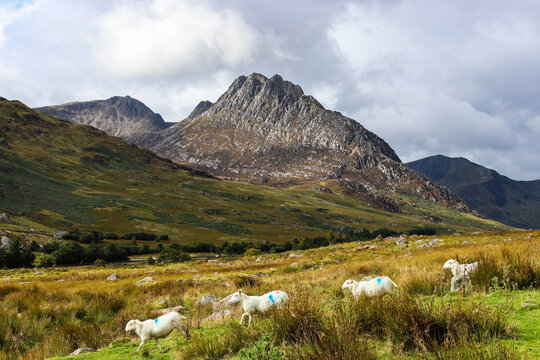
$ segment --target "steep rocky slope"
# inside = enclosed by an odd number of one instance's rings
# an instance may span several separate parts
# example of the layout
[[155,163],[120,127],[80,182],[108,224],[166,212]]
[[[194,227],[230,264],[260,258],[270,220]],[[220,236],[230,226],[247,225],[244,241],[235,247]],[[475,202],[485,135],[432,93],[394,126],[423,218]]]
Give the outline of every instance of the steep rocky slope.
[[141,102],[128,96],[122,97],[117,96],[104,100],[98,100],[82,102],[74,102],[61,105],[48,106],[37,108],[36,110],[58,118],[81,124],[90,125],[105,132],[110,135],[126,139],[132,136],[164,129],[173,124],[164,122],[163,118],[158,114],[154,112]]
[[239,77],[215,103],[201,102],[188,118],[165,130],[134,137],[132,141],[178,163],[187,164],[217,176],[258,183],[283,184],[304,184],[325,181],[326,190],[337,184],[346,193],[383,209],[396,212],[411,199],[403,200],[401,195],[413,195],[429,201],[441,201],[456,209],[469,210],[465,204],[446,189],[404,166],[392,148],[382,139],[354,120],[346,117],[338,112],[326,110],[315,98],[304,94],[300,86],[284,80],[278,75],[268,78],[259,74]]
[[441,155],[436,155],[408,163],[407,166],[421,173],[446,186],[462,199],[472,208],[487,217],[515,227],[540,229],[540,180],[530,181],[516,181],[501,175],[493,170],[471,162],[464,158],[452,158]]

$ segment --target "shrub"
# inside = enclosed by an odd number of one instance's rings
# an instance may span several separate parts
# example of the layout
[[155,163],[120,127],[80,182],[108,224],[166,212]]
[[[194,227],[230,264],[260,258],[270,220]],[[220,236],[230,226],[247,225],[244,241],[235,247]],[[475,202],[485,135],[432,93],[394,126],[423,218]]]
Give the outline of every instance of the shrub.
[[235,285],[238,289],[244,288],[257,286],[261,284],[260,280],[254,277],[246,276],[238,276],[233,279],[234,286]]
[[105,235],[104,233],[104,238],[107,239],[114,240],[118,240],[119,238],[119,236],[115,233],[106,233]]
[[248,248],[244,254],[246,256],[253,256],[258,255],[262,252],[259,250],[254,248],[250,248],[249,250]]
[[149,265],[154,265],[156,262],[157,261],[153,258],[155,257],[149,256],[148,256],[146,260],[146,264]]
[[54,266],[56,263],[55,257],[53,255],[41,253],[42,254],[38,254],[38,255],[32,263],[34,267],[42,268],[46,268]]

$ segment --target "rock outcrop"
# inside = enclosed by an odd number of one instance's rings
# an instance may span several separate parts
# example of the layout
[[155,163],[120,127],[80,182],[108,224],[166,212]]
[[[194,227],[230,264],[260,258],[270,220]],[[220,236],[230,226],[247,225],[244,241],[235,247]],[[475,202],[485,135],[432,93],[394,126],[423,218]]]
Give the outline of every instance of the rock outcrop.
[[39,111],[55,117],[77,123],[89,125],[106,132],[107,134],[125,139],[142,134],[162,130],[171,125],[171,123],[166,123],[160,115],[154,112],[143,103],[128,96],[122,97],[116,96],[105,100],[98,100],[83,102],[75,102],[59,105],[36,108]]

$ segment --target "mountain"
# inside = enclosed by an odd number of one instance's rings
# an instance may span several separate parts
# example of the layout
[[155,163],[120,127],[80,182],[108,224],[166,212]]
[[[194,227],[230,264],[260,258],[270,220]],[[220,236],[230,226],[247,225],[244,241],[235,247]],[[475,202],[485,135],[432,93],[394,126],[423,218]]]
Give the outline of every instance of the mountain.
[[320,180],[325,180],[327,188],[338,186],[350,195],[385,210],[398,212],[411,201],[411,194],[424,200],[443,202],[456,209],[469,211],[468,206],[443,187],[404,166],[394,151],[383,139],[366,129],[362,125],[338,112],[326,110],[316,99],[303,93],[301,87],[283,79],[278,74],[270,78],[255,73],[247,77],[243,76],[236,79],[225,93],[214,104],[206,101],[200,103],[188,118],[165,130],[148,133],[132,138],[133,142],[177,163],[194,167],[220,177],[255,183],[282,185],[315,183],[318,188]]
[[472,208],[487,217],[511,226],[522,228],[531,228],[540,229],[540,180],[530,181],[516,181],[504,176],[493,170],[471,162],[464,158],[452,158],[441,155],[436,155],[408,163],[406,165],[447,187],[462,199]]
[[31,109],[19,102],[0,98],[0,212],[10,213],[13,220],[46,227],[49,231],[74,229],[122,233],[144,231],[169,234],[171,239],[189,243],[207,241],[225,241],[233,239],[282,241],[324,234],[330,231],[345,233],[355,229],[367,228],[371,230],[384,227],[396,230],[406,230],[429,225],[443,231],[504,230],[510,228],[495,222],[478,218],[471,214],[458,212],[441,203],[418,201],[418,205],[405,207],[401,214],[378,210],[335,189],[324,191],[298,186],[284,188],[215,179],[202,172],[180,166],[151,152],[92,127],[54,118]]
[[35,109],[41,112],[55,117],[76,123],[90,125],[105,132],[110,135],[126,139],[132,136],[164,129],[172,125],[174,123],[166,123],[160,115],[154,112],[140,101],[127,96],[124,97],[116,96],[105,100],[98,100],[82,102],[73,102],[61,105],[57,105],[41,107]]

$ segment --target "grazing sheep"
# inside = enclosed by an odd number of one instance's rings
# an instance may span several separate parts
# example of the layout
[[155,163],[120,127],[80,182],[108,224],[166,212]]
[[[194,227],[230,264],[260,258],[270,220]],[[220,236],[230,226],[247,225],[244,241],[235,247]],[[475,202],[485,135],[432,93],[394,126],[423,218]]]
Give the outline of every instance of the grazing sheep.
[[234,293],[230,299],[230,304],[242,303],[241,304],[244,311],[239,325],[242,325],[246,314],[249,318],[248,326],[251,325],[252,318],[251,314],[258,312],[263,313],[275,306],[281,305],[288,301],[288,296],[284,291],[276,290],[260,296],[249,296],[243,293],[241,289],[238,292]]
[[453,276],[451,280],[451,292],[456,292],[462,289],[467,290],[471,288],[470,274],[471,274],[476,270],[478,266],[478,261],[470,264],[461,264],[455,259],[450,259],[443,265],[443,269],[451,269]]
[[148,340],[155,339],[161,351],[161,346],[158,341],[158,338],[163,338],[169,335],[175,327],[180,331],[181,329],[181,320],[186,318],[174,311],[154,319],[150,319],[142,322],[138,320],[130,320],[127,324],[125,330],[127,332],[134,330],[141,339],[141,342],[136,351],[138,352],[142,345]]
[[348,288],[351,292],[354,298],[356,298],[364,294],[369,297],[387,294],[393,295],[393,288],[399,286],[388,277],[384,276],[381,277],[377,277],[370,280],[364,281],[359,282],[351,279],[345,281],[342,286],[342,290]]
[[450,259],[443,265],[443,269],[451,269],[453,275],[456,276],[460,275],[462,273],[469,275],[476,270],[478,266],[478,262],[476,262],[469,264],[461,264],[455,259]]

